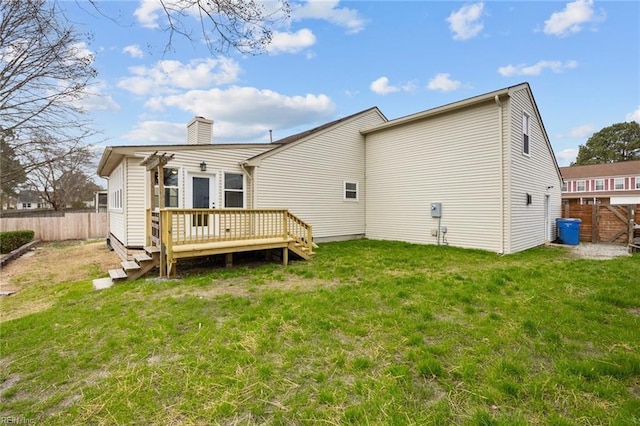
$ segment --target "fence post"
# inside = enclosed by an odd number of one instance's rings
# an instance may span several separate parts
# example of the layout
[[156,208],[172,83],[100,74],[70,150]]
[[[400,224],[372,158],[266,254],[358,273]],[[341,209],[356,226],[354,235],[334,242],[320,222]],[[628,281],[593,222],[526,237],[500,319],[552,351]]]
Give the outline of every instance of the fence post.
[[634,210],[632,205],[628,205],[627,207],[628,227],[628,244],[633,244],[634,236]]
[[599,205],[597,204],[593,204],[592,207],[592,243],[597,243],[599,239],[599,228],[598,224],[599,214]]

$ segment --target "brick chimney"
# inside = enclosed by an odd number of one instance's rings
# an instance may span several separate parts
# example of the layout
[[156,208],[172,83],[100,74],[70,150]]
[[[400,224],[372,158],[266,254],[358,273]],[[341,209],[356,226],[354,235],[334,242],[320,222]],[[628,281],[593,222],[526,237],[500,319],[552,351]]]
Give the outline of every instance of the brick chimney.
[[191,145],[198,144],[212,144],[212,131],[213,121],[200,116],[197,116],[188,123],[187,128],[187,144]]

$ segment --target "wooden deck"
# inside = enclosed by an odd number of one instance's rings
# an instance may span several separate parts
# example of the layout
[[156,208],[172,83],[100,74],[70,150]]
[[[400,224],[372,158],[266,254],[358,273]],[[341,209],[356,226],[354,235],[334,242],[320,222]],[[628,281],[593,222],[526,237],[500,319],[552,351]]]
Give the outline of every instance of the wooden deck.
[[178,260],[225,253],[227,266],[231,263],[233,253],[250,251],[282,249],[282,262],[287,265],[290,250],[303,259],[307,259],[313,256],[312,227],[284,209],[164,209],[148,213],[148,244],[160,248],[159,258],[160,276],[175,276]]
[[147,209],[147,244],[143,253],[136,254],[132,259],[122,261],[121,268],[108,271],[113,282],[134,279],[141,276],[155,267],[159,268],[161,277],[176,275],[178,261],[184,259],[221,254],[225,254],[225,265],[232,265],[234,253],[250,251],[262,251],[281,250],[282,263],[287,266],[290,252],[303,259],[308,259],[315,255],[312,231],[312,227],[284,209],[264,209],[256,210],[234,209],[163,209],[152,211]]

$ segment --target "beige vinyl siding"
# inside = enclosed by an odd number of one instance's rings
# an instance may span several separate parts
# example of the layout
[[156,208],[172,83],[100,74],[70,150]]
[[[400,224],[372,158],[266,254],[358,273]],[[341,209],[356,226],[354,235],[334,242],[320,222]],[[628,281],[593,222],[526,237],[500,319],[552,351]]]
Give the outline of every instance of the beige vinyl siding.
[[500,194],[501,188],[498,113],[497,104],[490,102],[379,131],[366,135],[366,180],[367,184],[366,213],[366,237],[374,239],[398,240],[416,243],[437,244],[437,238],[431,235],[431,230],[437,228],[438,220],[431,217],[430,205],[433,201],[442,203],[441,224],[449,229],[445,236],[449,244],[463,247],[500,251]]
[[[142,150],[136,153],[135,157],[127,157],[123,162],[126,166],[124,208],[123,213],[112,215],[110,223],[111,232],[128,247],[143,247],[146,243],[146,211],[149,206],[150,189],[149,174],[140,164],[145,157],[154,153],[156,149],[148,151]],[[174,153],[174,158],[164,167],[175,168],[179,169],[179,206],[184,208],[187,204],[187,189],[186,182],[193,172],[203,176],[200,170],[200,164],[203,160],[207,165],[207,171],[203,173],[216,178],[217,192],[216,206],[222,207],[223,188],[222,177],[223,172],[244,173],[238,163],[274,147],[266,145],[262,147],[238,148],[230,147],[222,147],[216,149],[173,151],[167,146],[167,153]],[[249,188],[245,188],[245,201],[249,201]],[[249,186],[251,180],[246,178],[245,183]]]
[[[509,243],[509,248],[507,252],[513,253],[543,244],[545,240],[545,220],[544,201],[545,195],[549,193],[549,222],[552,227],[551,240],[555,239],[555,217],[561,217],[561,182],[555,167],[555,159],[545,139],[542,124],[527,90],[521,89],[513,93],[509,101],[510,133],[509,171],[510,189],[508,200],[510,212]],[[530,156],[522,155],[522,117],[523,111],[530,116]],[[532,195],[532,204],[526,205],[526,193]],[[547,189],[550,185],[554,188]]]
[[126,185],[125,202],[126,220],[127,236],[126,247],[143,247],[146,243],[146,195],[147,193],[145,176],[146,172],[145,168],[139,165],[141,160],[137,158],[126,158]]
[[[256,188],[257,207],[287,208],[294,214],[313,226],[314,238],[329,240],[344,237],[362,236],[365,232],[365,183],[364,138],[360,133],[361,129],[370,128],[385,121],[375,110],[365,114],[346,121],[310,139],[297,144],[265,158],[257,169],[255,182]],[[358,201],[344,201],[344,181],[358,183]]]

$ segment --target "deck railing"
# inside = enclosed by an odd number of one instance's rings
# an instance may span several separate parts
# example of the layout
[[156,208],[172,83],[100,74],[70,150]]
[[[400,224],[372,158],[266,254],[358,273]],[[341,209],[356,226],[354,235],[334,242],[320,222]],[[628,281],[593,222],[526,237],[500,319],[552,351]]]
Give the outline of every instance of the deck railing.
[[312,227],[285,209],[177,209],[172,208],[147,212],[148,243],[160,247],[165,254],[170,254],[174,246],[189,244],[202,244],[212,242],[225,242],[281,238],[285,241],[290,240],[302,247],[306,247],[310,253],[312,249]]

